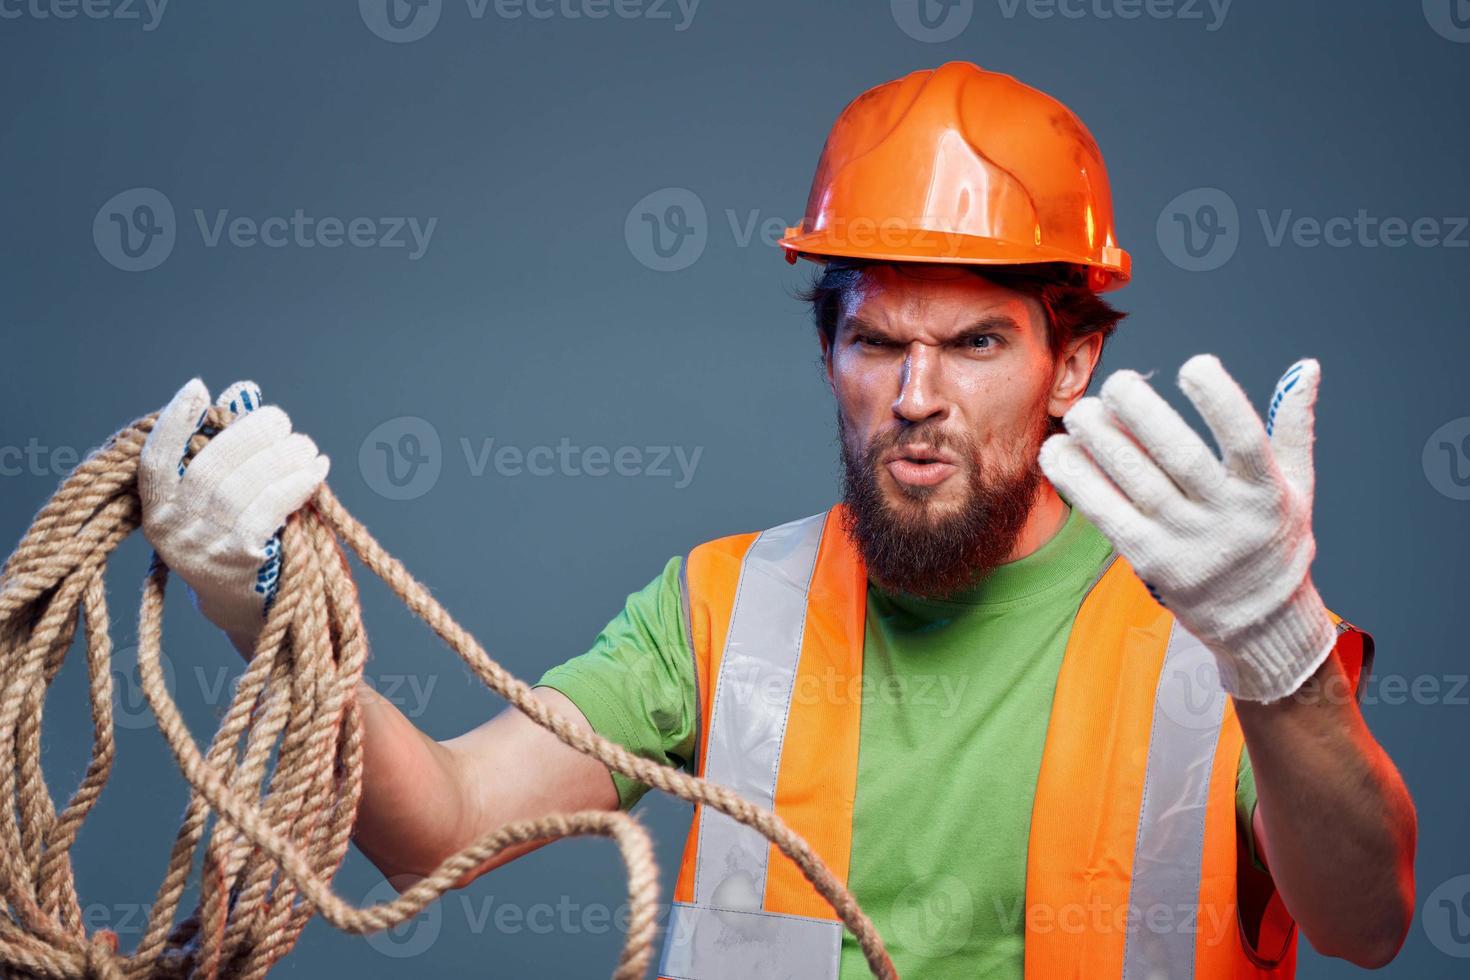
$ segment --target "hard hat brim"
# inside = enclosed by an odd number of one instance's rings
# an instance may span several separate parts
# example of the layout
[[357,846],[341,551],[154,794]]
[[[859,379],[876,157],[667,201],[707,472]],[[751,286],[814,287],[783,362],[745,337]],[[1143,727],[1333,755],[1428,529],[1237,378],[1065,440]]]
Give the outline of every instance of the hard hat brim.
[[1131,279],[1131,259],[1126,251],[1113,247],[1103,247],[1104,262],[1066,250],[1041,246],[1019,246],[1013,242],[924,228],[913,228],[894,223],[885,227],[876,227],[860,234],[855,231],[843,235],[821,230],[800,235],[792,228],[778,243],[792,263],[800,256],[821,264],[832,257],[891,262],[945,263],[967,265],[1019,265],[1061,263],[1084,267],[1089,270],[1092,288],[1099,292],[1120,288]]

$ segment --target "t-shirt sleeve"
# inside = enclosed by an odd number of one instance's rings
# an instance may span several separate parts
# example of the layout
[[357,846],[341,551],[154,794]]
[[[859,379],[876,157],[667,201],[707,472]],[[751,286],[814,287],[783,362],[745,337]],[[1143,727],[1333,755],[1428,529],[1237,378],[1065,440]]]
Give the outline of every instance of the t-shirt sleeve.
[[[681,558],[673,557],[651,583],[628,597],[624,608],[600,633],[590,650],[547,671],[536,685],[554,688],[574,702],[597,733],[640,756],[669,766],[686,767],[696,744],[696,681],[694,661],[685,630],[679,582]],[[631,808],[650,787],[616,772],[612,774],[622,809]]]
[[1250,859],[1255,868],[1263,872],[1268,871],[1258,853],[1253,817],[1257,801],[1257,790],[1251,761],[1246,748],[1242,746],[1237,773],[1236,796],[1236,810],[1238,822],[1248,846]]

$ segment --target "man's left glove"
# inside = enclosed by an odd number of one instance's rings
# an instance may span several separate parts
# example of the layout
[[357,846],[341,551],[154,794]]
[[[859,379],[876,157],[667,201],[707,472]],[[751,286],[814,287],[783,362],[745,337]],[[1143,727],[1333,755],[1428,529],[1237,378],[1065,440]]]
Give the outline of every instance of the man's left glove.
[[1289,695],[1317,670],[1335,646],[1336,628],[1308,574],[1316,550],[1311,525],[1314,478],[1312,443],[1320,367],[1314,358],[1297,362],[1278,381],[1265,426],[1238,385],[1213,355],[1197,355],[1180,367],[1178,383],[1209,426],[1224,458],[1218,456],[1136,371],[1118,370],[1103,385],[1099,397],[1083,398],[1064,417],[1067,433],[1050,437],[1041,448],[1040,465],[1058,491],[1098,527],[1181,624],[1215,653],[1224,689],[1238,698],[1269,703]]
[[276,587],[280,556],[280,531],[288,516],[303,505],[326,478],[330,462],[307,436],[292,432],[289,418],[276,406],[260,407],[260,389],[251,382],[238,382],[226,389],[215,403],[241,418],[212,439],[185,469],[184,458],[190,439],[202,424],[211,399],[203,383],[195,378],[182,387],[160,414],[141,452],[138,477],[144,534],[161,559],[187,583],[201,612],[226,633],[243,656],[251,656]]

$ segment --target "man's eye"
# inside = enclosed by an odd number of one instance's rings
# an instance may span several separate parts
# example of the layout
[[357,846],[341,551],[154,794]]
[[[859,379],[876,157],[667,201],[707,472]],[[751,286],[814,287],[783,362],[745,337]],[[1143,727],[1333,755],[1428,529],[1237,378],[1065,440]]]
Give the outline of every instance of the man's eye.
[[887,341],[883,338],[871,335],[860,335],[858,338],[858,343],[863,346],[870,347],[880,347],[887,346]]
[[997,345],[997,337],[993,334],[982,334],[978,335],[973,335],[965,339],[965,346],[971,349],[982,350],[991,348]]

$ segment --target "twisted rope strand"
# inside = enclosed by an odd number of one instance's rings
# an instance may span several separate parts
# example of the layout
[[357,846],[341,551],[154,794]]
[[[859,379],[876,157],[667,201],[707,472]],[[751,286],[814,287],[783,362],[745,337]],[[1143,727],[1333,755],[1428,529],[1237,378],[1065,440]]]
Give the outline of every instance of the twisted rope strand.
[[[208,748],[201,752],[166,687],[162,657],[162,614],[168,570],[156,561],[144,582],[138,622],[138,671],[145,698],[191,792],[139,944],[131,954],[118,953],[116,935],[105,929],[87,936],[69,853],[110,775],[115,754],[109,623],[102,581],[109,555],[142,521],[137,486],[138,457],[157,416],[148,416],[123,429],[79,465],[43,507],[0,572],[0,896],[0,962],[11,974],[46,978],[258,980],[290,950],[314,913],[350,934],[381,930],[407,921],[491,857],[516,844],[585,835],[605,836],[617,845],[628,875],[629,925],[613,980],[637,980],[650,968],[657,929],[657,870],[648,831],[626,812],[587,811],[514,822],[474,841],[391,901],[358,909],[337,896],[331,883],[348,849],[363,786],[363,721],[357,694],[368,654],[356,589],[342,547],[343,543],[490,688],[566,744],[615,771],[757,829],[793,861],[858,940],[874,977],[898,980],[875,926],[812,848],[777,816],[716,785],[638,756],[551,711],[486,652],[323,486],[283,527],[281,580],[259,640]],[[40,733],[44,701],[80,626],[84,630],[93,725],[91,761],[76,789],[58,814],[43,777]],[[202,847],[199,903],[192,914],[178,921],[180,903]],[[208,418],[216,431],[230,422],[217,408]],[[202,434],[191,441],[191,454],[208,442]]]

